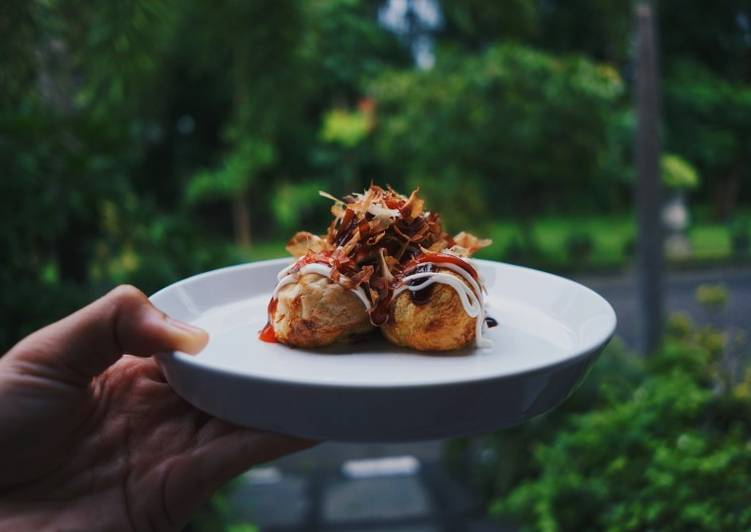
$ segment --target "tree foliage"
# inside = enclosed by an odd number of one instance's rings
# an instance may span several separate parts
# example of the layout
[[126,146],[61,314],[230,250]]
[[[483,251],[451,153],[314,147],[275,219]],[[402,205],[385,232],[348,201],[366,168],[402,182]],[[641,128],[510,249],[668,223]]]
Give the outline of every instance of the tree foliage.
[[[405,188],[421,185],[437,209],[446,210],[450,226],[476,226],[499,217],[527,220],[545,211],[610,211],[628,209],[633,118],[630,110],[632,3],[615,1],[439,0],[442,24],[433,35],[437,63],[432,71],[415,71],[408,46],[378,22],[381,0],[219,0],[173,0],[71,3],[58,0],[9,0],[0,7],[0,109],[0,242],[8,257],[0,274],[0,310],[9,317],[0,328],[2,346],[119,281],[133,281],[150,290],[186,274],[239,259],[230,237],[240,224],[252,229],[254,240],[281,239],[295,226],[321,227],[325,219],[303,199],[314,187],[342,194],[374,180]],[[722,1],[686,9],[681,2],[660,2],[665,78],[665,142],[669,151],[692,163],[702,177],[695,201],[711,194],[723,216],[749,197],[748,2]]]
[[751,144],[751,84],[724,79],[706,67],[691,60],[683,60],[672,64],[665,86],[665,116],[668,125],[666,139],[669,149],[691,159],[697,166],[702,175],[709,178],[708,190],[714,197],[715,213],[725,218],[731,215],[741,193],[741,185],[751,183],[751,152],[748,148]]
[[607,61],[621,69],[630,59],[630,43],[632,16],[632,2],[622,0],[550,0],[543,2],[531,0],[443,0],[441,4],[445,21],[444,26],[437,36],[441,41],[472,49],[481,49],[500,41],[522,42],[556,53],[580,53],[599,61]]
[[425,72],[396,72],[385,75],[374,84],[372,92],[379,104],[379,123],[376,141],[382,159],[390,163],[393,175],[404,175],[410,184],[420,184],[438,207],[449,211],[459,202],[473,202],[471,198],[494,198],[492,203],[477,199],[481,211],[497,214],[528,215],[552,204],[575,206],[583,202],[574,191],[588,189],[588,201],[614,207],[618,205],[611,182],[602,177],[619,169],[605,167],[616,159],[608,156],[621,147],[612,142],[614,126],[624,88],[621,78],[612,67],[594,63],[578,56],[554,56],[522,46],[506,44],[492,47],[479,56],[468,57],[458,54],[441,57],[435,69]]
[[700,183],[698,172],[689,162],[677,155],[668,153],[662,155],[660,162],[662,184],[667,188],[683,190],[696,188]]

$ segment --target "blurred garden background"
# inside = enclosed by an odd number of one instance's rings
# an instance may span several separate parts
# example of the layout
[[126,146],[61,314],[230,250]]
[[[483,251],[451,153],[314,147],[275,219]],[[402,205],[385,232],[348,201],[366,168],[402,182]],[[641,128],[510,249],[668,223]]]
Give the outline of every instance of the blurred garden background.
[[[635,79],[635,2],[622,0],[132,0],[70,3],[57,0],[9,0],[0,8],[0,353],[31,331],[66,314],[119,283],[132,283],[148,293],[186,276],[230,264],[284,255],[283,244],[296,229],[324,230],[328,205],[317,190],[342,195],[376,181],[407,192],[418,186],[454,233],[465,228],[495,241],[480,255],[586,279],[621,302],[625,323],[638,312],[629,299],[637,236],[634,199]],[[665,341],[650,357],[637,356],[627,328],[603,356],[584,385],[563,408],[521,428],[479,438],[442,442],[432,460],[476,497],[471,516],[490,526],[520,526],[535,530],[737,530],[751,528],[751,374],[747,369],[751,276],[751,0],[659,1],[654,3],[661,74],[661,171],[667,229],[668,301],[675,290]],[[253,530],[262,514],[240,520],[224,492],[197,519],[192,529]],[[409,519],[401,530],[470,530],[459,517],[443,518]],[[268,530],[328,530],[324,513],[313,511],[297,523],[268,524]],[[310,463],[295,472],[306,485],[317,470]],[[331,530],[356,530],[344,521]]]

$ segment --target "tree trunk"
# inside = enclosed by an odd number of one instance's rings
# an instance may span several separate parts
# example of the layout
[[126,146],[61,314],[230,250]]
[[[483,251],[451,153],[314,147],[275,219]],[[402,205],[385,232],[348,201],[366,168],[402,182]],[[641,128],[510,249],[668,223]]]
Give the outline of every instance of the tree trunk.
[[659,125],[660,121],[659,82],[657,39],[652,2],[636,5],[637,41],[636,102],[637,109],[636,156],[637,177],[635,194],[638,228],[636,260],[639,302],[639,349],[642,354],[650,354],[658,347],[663,331],[663,229],[660,215],[662,209],[660,176],[659,172],[660,148]]
[[[45,38],[38,48],[38,72],[37,87],[42,100],[56,121],[68,120],[75,111],[74,98],[77,88],[72,57],[65,42],[59,39]],[[59,274],[61,279],[82,284],[88,280],[91,255],[88,244],[96,237],[99,230],[99,222],[94,211],[88,209],[82,214],[77,214],[68,209],[66,223],[52,231],[54,238],[52,247]],[[66,191],[56,185],[52,192],[58,196],[61,206],[69,203],[65,197]],[[58,133],[72,144],[79,142],[70,131]]]
[[728,220],[732,215],[736,207],[740,187],[741,165],[736,162],[729,171],[719,182],[714,191],[714,216],[719,220]]
[[251,236],[250,219],[247,201],[247,190],[243,189],[237,193],[232,199],[233,219],[235,242],[238,246],[247,248],[251,246]]

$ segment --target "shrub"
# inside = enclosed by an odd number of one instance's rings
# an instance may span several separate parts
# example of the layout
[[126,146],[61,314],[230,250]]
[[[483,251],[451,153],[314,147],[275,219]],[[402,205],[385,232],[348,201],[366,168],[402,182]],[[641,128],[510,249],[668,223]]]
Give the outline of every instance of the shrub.
[[570,261],[577,263],[587,262],[591,257],[595,245],[592,237],[586,233],[573,233],[567,239],[565,245],[567,255]]
[[661,178],[663,185],[668,188],[677,190],[694,189],[699,185],[700,181],[698,172],[686,159],[674,154],[664,154],[660,160]]
[[525,247],[521,240],[517,236],[509,242],[504,252],[504,260],[514,263],[518,262],[522,262],[526,256]]
[[503,260],[511,263],[528,264],[535,264],[545,259],[543,252],[535,240],[529,236],[515,235],[510,241],[503,251]]
[[731,242],[733,254],[737,256],[747,256],[751,248],[751,234],[749,231],[748,227],[740,225],[733,229],[731,236]]
[[633,258],[635,254],[636,248],[636,240],[632,237],[627,239],[623,244],[622,252],[625,258]]
[[641,358],[629,355],[616,337],[606,349],[578,390],[560,408],[531,420],[523,425],[478,438],[471,439],[467,438],[452,440],[446,450],[445,458],[450,469],[465,477],[471,478],[474,486],[486,500],[493,500],[508,492],[521,482],[537,474],[539,469],[532,459],[531,450],[540,442],[549,440],[566,425],[573,414],[582,413],[598,406],[625,400],[644,375],[644,364]]
[[696,299],[706,310],[713,313],[721,311],[726,306],[729,296],[727,289],[723,285],[715,284],[701,284],[696,290]]
[[231,508],[228,498],[232,491],[238,488],[242,481],[237,478],[224,486],[217,492],[195,512],[189,524],[184,528],[183,532],[212,532],[220,530],[227,532],[258,532],[259,528],[257,525],[247,522],[238,521]]
[[751,528],[751,510],[747,504],[751,494],[751,372],[738,384],[729,387],[720,385],[724,379],[721,361],[726,334],[713,328],[695,328],[685,316],[671,320],[663,348],[647,360],[628,354],[617,346],[607,350],[584,384],[561,409],[524,426],[486,438],[485,445],[498,451],[512,449],[512,454],[498,453],[494,471],[485,468],[483,484],[495,515],[513,519],[532,530],[738,530]]

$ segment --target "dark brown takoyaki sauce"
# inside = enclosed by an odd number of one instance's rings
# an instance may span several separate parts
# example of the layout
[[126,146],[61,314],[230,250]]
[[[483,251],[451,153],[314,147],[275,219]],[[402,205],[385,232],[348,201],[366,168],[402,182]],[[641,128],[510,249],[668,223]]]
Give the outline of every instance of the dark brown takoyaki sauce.
[[389,318],[389,308],[387,304],[382,304],[384,305],[379,305],[373,308],[370,313],[370,320],[373,325],[379,326],[386,322]]
[[266,342],[271,343],[279,343],[277,338],[272,324],[273,322],[278,300],[274,296],[269,303],[268,308],[268,319],[267,323],[264,327],[259,334],[259,339]]
[[[432,292],[433,284],[431,284],[422,289],[415,291],[410,290],[412,302],[416,305],[423,305],[428,303]],[[428,263],[419,264],[419,265],[411,271],[410,271],[408,275],[431,272],[436,271],[432,264]],[[409,286],[416,286],[421,284],[428,280],[427,278],[421,278],[408,281],[405,283]]]
[[491,317],[487,316],[485,319],[486,325],[487,323],[488,328],[492,328],[498,326],[498,321],[495,319]]
[[414,257],[405,267],[405,271],[409,271],[413,266],[427,262],[436,263],[450,263],[460,267],[467,271],[475,280],[479,280],[478,274],[474,267],[467,261],[454,255],[443,253],[424,253]]

